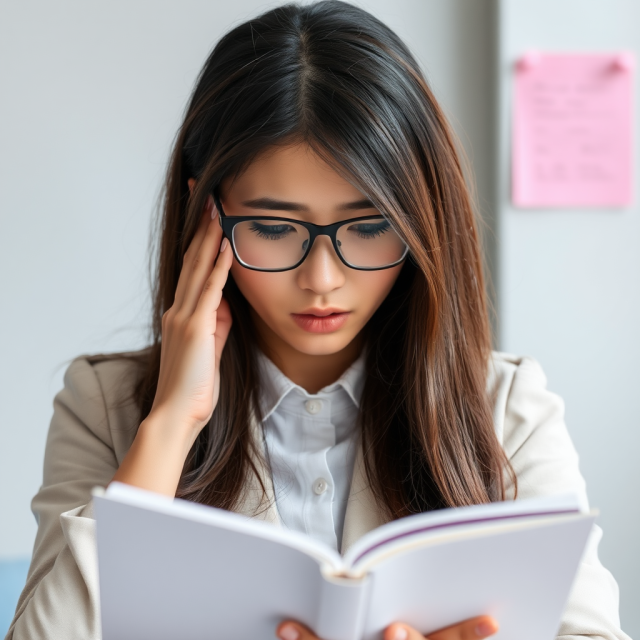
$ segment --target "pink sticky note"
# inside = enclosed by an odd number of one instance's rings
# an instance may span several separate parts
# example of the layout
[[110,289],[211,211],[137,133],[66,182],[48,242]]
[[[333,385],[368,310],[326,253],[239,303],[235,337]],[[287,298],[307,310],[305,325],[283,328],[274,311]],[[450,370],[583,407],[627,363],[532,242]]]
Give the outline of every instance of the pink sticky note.
[[515,72],[515,97],[513,123],[512,175],[512,201],[518,207],[595,207],[624,206],[630,204],[632,196],[632,87],[634,59],[630,53],[606,54],[549,54],[530,51],[517,62]]

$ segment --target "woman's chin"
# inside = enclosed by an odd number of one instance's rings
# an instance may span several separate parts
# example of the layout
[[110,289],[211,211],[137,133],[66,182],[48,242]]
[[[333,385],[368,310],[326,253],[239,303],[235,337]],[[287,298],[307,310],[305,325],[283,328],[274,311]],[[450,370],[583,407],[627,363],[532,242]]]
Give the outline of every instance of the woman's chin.
[[304,354],[322,356],[331,355],[339,352],[343,350],[353,341],[356,336],[352,330],[337,330],[330,333],[316,332],[309,332],[297,327],[294,330],[288,331],[281,336],[287,343],[291,347],[297,351]]

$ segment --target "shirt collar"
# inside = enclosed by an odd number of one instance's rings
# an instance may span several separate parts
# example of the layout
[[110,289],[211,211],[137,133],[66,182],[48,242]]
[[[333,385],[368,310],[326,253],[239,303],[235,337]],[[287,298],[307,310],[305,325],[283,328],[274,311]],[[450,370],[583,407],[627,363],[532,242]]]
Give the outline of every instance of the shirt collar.
[[338,380],[324,387],[316,394],[310,394],[301,387],[290,380],[260,349],[256,349],[259,369],[260,393],[260,401],[264,421],[275,411],[282,400],[292,389],[297,389],[305,396],[311,398],[326,393],[331,393],[342,387],[357,407],[359,407],[365,380],[365,348],[348,369],[344,371]]

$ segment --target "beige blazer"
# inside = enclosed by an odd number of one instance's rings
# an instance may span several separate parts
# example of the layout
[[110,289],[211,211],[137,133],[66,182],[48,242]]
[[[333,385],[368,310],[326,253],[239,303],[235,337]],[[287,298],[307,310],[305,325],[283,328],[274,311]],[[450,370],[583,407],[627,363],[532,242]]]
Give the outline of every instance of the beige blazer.
[[[131,445],[138,428],[136,406],[122,401],[121,389],[130,389],[134,379],[134,365],[122,359],[92,365],[82,355],[72,362],[65,373],[64,387],[54,398],[54,411],[47,439],[42,486],[31,503],[38,525],[32,563],[6,640],[95,640],[101,637],[94,519],[90,493],[93,486],[107,486]],[[585,483],[578,466],[578,458],[565,425],[563,400],[546,389],[546,378],[538,363],[530,358],[494,352],[487,384],[494,398],[494,421],[496,433],[517,475],[519,498],[574,490],[587,503]],[[617,583],[598,560],[597,547],[603,532],[595,525],[558,632],[558,638],[596,638],[628,640],[628,636],[620,630]],[[364,534],[383,522],[363,473],[361,450],[356,460],[341,545],[344,551]],[[261,471],[271,506],[263,511],[258,484],[248,487],[247,498],[237,511],[252,517],[259,517],[280,526],[269,469],[261,462]]]

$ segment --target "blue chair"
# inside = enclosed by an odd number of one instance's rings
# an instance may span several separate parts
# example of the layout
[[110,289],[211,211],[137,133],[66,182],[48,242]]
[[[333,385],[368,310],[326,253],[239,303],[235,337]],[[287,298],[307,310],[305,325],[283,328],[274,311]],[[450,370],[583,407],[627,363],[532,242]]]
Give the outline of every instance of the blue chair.
[[30,557],[22,558],[0,559],[0,639],[5,637],[14,614],[19,596],[24,586],[30,562]]

